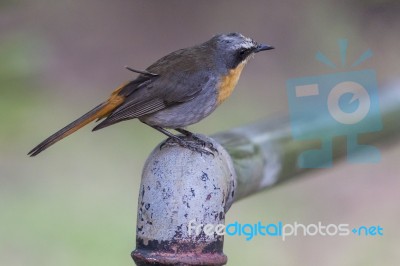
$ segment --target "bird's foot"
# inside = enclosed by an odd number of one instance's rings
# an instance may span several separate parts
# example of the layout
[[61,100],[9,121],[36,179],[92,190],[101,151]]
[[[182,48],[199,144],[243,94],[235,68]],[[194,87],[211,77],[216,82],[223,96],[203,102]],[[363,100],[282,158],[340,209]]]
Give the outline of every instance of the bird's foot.
[[170,137],[160,145],[160,149],[161,149],[167,144],[177,144],[182,147],[201,154],[211,155],[214,156],[214,152],[218,152],[216,148],[214,148],[212,143],[211,142],[207,142],[197,137],[197,136],[192,135],[187,137],[181,136]]
[[182,128],[176,128],[175,130],[186,136],[189,139],[193,140],[204,148],[205,147],[212,151],[213,152],[217,152],[218,154],[218,150],[215,148],[214,147],[212,143],[208,141],[206,141],[200,138],[191,132]]
[[200,138],[193,134],[191,134],[190,138],[191,138],[197,143],[203,147],[204,147],[210,150],[214,153],[214,152],[218,153],[218,151],[210,141],[206,141]]

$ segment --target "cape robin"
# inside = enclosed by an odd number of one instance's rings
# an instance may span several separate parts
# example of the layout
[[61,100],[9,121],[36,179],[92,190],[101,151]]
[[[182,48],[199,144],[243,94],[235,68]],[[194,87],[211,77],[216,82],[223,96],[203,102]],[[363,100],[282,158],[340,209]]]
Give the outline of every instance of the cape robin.
[[[104,120],[92,130],[97,130],[114,124],[123,121],[137,118],[142,122],[165,134],[172,140],[183,146],[195,151],[206,152],[202,147],[206,144],[191,133],[182,128],[198,122],[210,114],[224,101],[230,96],[236,85],[243,69],[248,60],[252,55],[261,51],[273,49],[273,46],[258,43],[238,33],[219,34],[204,43],[191,47],[178,50],[163,57],[150,66],[144,71],[140,71],[129,68],[128,69],[139,74],[137,78],[117,88],[108,99],[94,108],[90,111],[46,139],[29,152],[29,156],[35,156],[50,146],[94,120]],[[165,128],[173,129],[185,135],[187,138],[170,133]],[[187,141],[191,137],[194,141]]]

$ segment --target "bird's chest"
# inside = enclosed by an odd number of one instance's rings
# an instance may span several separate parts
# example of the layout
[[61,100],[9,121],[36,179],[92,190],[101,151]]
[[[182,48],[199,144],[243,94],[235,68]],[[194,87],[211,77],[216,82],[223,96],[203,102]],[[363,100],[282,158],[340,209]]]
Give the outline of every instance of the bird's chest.
[[242,62],[234,69],[229,70],[228,74],[222,77],[218,84],[218,93],[217,102],[218,106],[220,104],[228,98],[232,93],[240,77],[240,75],[244,67],[246,62]]

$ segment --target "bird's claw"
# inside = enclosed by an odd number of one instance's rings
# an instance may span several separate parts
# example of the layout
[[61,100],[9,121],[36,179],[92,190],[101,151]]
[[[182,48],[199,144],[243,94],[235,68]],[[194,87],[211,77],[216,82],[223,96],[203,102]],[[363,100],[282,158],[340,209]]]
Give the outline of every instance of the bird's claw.
[[218,152],[218,151],[213,145],[211,142],[207,142],[195,136],[191,136],[192,140],[185,139],[180,136],[176,136],[176,138],[169,138],[160,145],[160,151],[167,143],[170,144],[177,144],[184,148],[186,148],[192,151],[200,153],[200,155],[205,154],[214,156],[214,152]]
[[204,148],[205,147],[212,151],[214,154],[214,152],[218,153],[218,151],[211,142],[207,141],[205,141],[202,139],[201,139],[193,134],[192,133],[191,137],[194,141],[201,145]]

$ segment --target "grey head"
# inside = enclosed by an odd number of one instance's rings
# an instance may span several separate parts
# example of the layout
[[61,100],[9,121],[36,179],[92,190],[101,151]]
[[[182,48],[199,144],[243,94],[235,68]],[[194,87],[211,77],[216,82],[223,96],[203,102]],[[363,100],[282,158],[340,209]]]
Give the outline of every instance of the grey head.
[[231,33],[227,34],[220,34],[213,37],[210,41],[216,49],[215,55],[219,64],[223,64],[226,68],[231,69],[236,68],[239,64],[248,60],[250,56],[256,53],[263,51],[274,49],[272,46],[264,44],[260,44],[251,39],[246,37],[239,33]]

